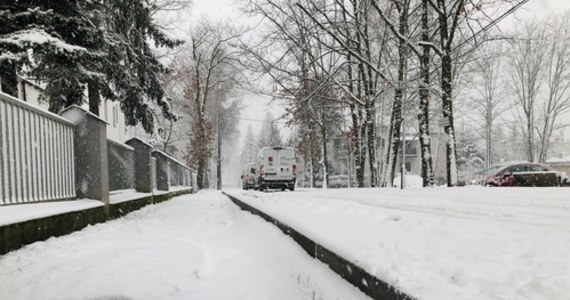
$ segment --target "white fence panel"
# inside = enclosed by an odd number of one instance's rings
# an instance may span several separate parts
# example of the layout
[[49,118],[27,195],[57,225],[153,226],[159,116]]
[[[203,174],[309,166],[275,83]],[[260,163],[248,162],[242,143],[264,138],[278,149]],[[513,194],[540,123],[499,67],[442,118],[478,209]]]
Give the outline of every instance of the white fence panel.
[[73,145],[73,125],[66,120],[56,115],[35,107],[0,92],[0,205],[5,204],[45,201],[75,198],[75,183]]

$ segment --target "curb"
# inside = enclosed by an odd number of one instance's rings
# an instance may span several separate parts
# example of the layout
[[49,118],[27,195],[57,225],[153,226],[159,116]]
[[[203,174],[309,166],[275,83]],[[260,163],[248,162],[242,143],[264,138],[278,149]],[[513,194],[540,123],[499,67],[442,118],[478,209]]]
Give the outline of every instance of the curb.
[[296,230],[271,216],[241,201],[234,196],[221,192],[226,196],[234,203],[243,210],[259,216],[268,222],[274,225],[300,245],[311,257],[315,258],[328,265],[331,270],[372,298],[378,300],[415,300],[417,299],[402,292],[395,287],[383,281],[351,262],[312,240]]

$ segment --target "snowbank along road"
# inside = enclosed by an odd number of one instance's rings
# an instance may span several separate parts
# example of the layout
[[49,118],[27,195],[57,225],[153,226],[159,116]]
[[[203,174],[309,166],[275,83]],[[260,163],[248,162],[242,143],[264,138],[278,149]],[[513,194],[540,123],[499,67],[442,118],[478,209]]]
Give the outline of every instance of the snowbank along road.
[[340,189],[318,190],[303,189],[293,192],[267,193],[237,190],[227,191],[246,203],[290,226],[321,245],[361,267],[369,273],[408,294],[421,300],[438,299],[568,299],[570,288],[570,197],[568,188],[501,188],[464,187],[460,188],[406,189]]

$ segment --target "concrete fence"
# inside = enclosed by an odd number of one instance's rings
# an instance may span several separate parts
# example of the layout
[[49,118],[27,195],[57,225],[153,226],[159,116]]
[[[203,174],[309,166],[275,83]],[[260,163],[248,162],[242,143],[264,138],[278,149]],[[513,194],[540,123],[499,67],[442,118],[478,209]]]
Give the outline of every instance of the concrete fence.
[[75,198],[76,192],[74,184],[75,180],[74,167],[74,128],[72,123],[59,116],[40,109],[0,92],[0,205],[44,201],[67,199]]
[[130,189],[134,189],[135,187],[134,179],[135,175],[135,155],[134,148],[116,141],[109,139],[107,141],[108,158],[109,162],[108,166],[109,172],[109,189],[112,191]]
[[152,193],[154,189],[168,191],[172,186],[194,187],[193,175],[194,171],[164,152],[153,149],[151,145],[137,138],[133,138],[124,144],[108,139],[106,133],[107,122],[77,106],[68,107],[59,116],[35,107],[5,94],[0,93],[0,205],[82,198],[97,199],[109,205],[109,191],[134,189],[138,192]]

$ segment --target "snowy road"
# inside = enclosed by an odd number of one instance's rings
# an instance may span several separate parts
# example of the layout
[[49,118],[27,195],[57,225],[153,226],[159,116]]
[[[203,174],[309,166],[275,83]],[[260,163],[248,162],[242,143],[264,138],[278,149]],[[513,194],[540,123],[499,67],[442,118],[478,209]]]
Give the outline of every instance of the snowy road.
[[249,204],[269,214],[331,250],[362,267],[370,273],[398,287],[406,293],[421,299],[567,299],[570,288],[570,188],[500,188],[464,187],[459,188],[407,189],[340,189],[318,190],[303,189],[293,192],[266,193],[236,190],[230,192]]
[[255,216],[240,210],[226,198],[215,192],[202,192],[196,195],[182,196],[161,204],[147,207],[118,220],[93,226],[71,235],[36,243],[0,257],[0,299],[244,299],[368,299],[358,290],[344,281],[322,264],[310,258],[300,247],[274,227]]

